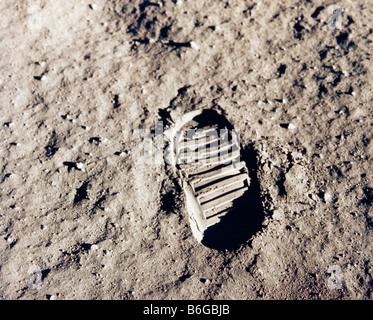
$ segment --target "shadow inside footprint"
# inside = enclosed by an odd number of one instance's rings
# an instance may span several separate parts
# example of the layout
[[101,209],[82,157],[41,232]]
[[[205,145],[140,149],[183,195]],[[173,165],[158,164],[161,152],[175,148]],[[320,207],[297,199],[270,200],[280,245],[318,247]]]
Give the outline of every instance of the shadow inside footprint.
[[250,175],[251,181],[249,189],[245,195],[234,201],[234,205],[232,209],[228,214],[221,218],[220,222],[212,226],[205,231],[202,243],[206,246],[217,250],[236,249],[246,242],[261,229],[264,218],[264,214],[262,204],[260,197],[260,186],[257,177],[256,151],[250,145],[241,151],[241,159],[245,161]]

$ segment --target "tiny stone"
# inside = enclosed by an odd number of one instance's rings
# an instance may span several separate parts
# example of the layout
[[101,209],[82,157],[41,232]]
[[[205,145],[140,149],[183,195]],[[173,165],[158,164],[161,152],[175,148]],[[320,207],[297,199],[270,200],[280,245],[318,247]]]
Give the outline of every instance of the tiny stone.
[[327,203],[328,202],[332,199],[332,194],[328,192],[324,194],[324,199]]

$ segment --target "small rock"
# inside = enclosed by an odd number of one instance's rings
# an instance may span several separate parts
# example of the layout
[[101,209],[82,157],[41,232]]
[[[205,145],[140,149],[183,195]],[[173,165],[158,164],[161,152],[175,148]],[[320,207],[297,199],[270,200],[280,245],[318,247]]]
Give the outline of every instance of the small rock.
[[326,202],[330,202],[332,198],[333,197],[331,193],[327,192],[324,194],[324,199]]
[[192,41],[191,42],[191,46],[193,49],[198,50],[199,48],[198,44],[196,42]]
[[273,219],[278,220],[282,220],[284,218],[284,214],[282,210],[275,210],[273,213]]
[[78,162],[77,164],[76,162],[76,167],[80,170],[84,172],[84,164],[80,162]]

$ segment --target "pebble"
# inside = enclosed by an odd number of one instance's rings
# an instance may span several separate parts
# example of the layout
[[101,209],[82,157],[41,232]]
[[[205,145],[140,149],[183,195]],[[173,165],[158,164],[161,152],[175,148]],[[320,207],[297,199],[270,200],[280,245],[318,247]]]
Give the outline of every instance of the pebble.
[[324,199],[327,203],[328,202],[332,199],[332,194],[328,192],[327,191],[324,195]]

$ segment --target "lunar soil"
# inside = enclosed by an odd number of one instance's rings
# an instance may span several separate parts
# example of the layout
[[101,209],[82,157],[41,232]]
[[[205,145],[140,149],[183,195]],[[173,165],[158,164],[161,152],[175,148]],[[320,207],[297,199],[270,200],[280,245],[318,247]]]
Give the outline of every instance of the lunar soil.
[[[192,0],[172,0],[60,1],[38,0],[19,1],[1,0],[0,109],[0,298],[6,299],[276,299],[372,299],[373,243],[373,151],[372,104],[373,2],[369,0],[348,1]],[[231,248],[216,248],[198,243],[191,234],[183,193],[167,161],[155,161],[152,143],[143,156],[137,152],[143,137],[137,135],[140,129],[153,135],[157,124],[162,121],[165,130],[172,125],[172,119],[189,111],[203,108],[221,112],[240,133],[242,157],[247,163],[251,179],[250,202],[241,213],[253,226],[240,243]]]

